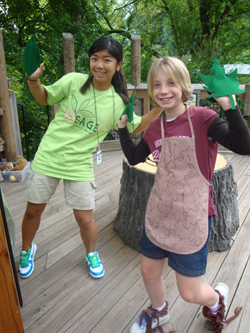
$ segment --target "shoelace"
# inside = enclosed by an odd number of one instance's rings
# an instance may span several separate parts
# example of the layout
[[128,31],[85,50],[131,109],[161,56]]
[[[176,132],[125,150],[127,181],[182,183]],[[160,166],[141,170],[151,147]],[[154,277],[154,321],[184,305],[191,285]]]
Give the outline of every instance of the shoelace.
[[31,250],[30,250],[25,253],[26,254],[21,253],[20,262],[21,260],[21,267],[24,267],[28,265],[29,255]]
[[[140,328],[145,328],[147,324],[146,317],[146,312],[145,314],[144,312],[140,314],[138,318],[137,323],[142,327]],[[156,318],[152,318],[153,317],[149,314],[148,313],[149,317],[151,317],[152,323],[157,323],[157,319]],[[141,319],[142,316],[142,321]]]
[[96,254],[92,256],[87,255],[87,257],[85,260],[85,263],[87,259],[88,257],[88,259],[90,262],[92,267],[94,268],[100,266],[100,264]]
[[[151,333],[155,332],[155,329],[152,329],[152,323],[155,323],[155,321],[157,322],[157,326],[158,330],[160,330],[161,333],[164,333],[163,329],[160,325],[159,323],[159,319],[162,315],[163,316],[167,315],[168,311],[168,303],[166,302],[165,308],[160,311],[157,310],[152,307],[152,305],[147,308],[147,309],[142,311],[141,315],[139,317],[139,323],[137,320],[138,325],[143,326],[144,329],[146,327],[146,333]],[[171,331],[167,333],[173,333],[176,331]]]
[[[220,323],[225,327],[228,329],[230,328],[226,325],[226,321],[224,318]],[[216,321],[217,316],[215,312],[210,311],[212,317],[216,318],[215,319]]]
[[228,324],[237,317],[240,313],[242,309],[242,307],[237,307],[234,312],[233,316],[227,319],[224,318],[225,305],[224,304],[224,296],[223,296],[216,290],[219,296],[219,303],[221,307],[218,310],[216,315],[209,310],[207,306],[203,307],[202,314],[203,312],[204,317],[209,319],[212,322],[210,323],[211,327],[209,330],[214,332],[217,333],[221,333],[221,332],[223,328],[224,327],[228,328],[226,324]]

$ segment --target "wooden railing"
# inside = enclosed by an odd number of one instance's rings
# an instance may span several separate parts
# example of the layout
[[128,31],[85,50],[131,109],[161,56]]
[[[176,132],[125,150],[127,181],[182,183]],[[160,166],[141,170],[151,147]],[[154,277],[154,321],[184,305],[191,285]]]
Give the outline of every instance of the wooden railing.
[[[143,115],[149,112],[154,106],[150,105],[147,91],[147,83],[142,83],[136,87],[136,102],[134,107],[136,115]],[[240,90],[246,90],[246,93],[241,94],[238,100],[244,100],[244,107],[243,114],[248,117],[248,126],[250,130],[250,84],[248,85],[240,85]],[[200,105],[200,101],[205,99],[208,95],[207,91],[204,88],[204,84],[192,84],[193,88],[193,92],[196,96],[196,105],[198,106]],[[117,140],[105,141],[101,143],[101,149],[103,150],[116,149],[120,149],[120,143],[118,138]],[[132,94],[135,86],[129,83],[127,86],[129,98]],[[136,140],[141,135],[133,135]],[[189,100],[191,106],[193,101]],[[213,108],[213,104],[209,107]]]
[[[147,91],[147,85],[146,83],[142,83],[136,87],[136,98],[142,100],[142,103],[138,103],[142,105],[140,114],[137,115],[141,115],[145,114],[151,110],[152,106],[150,107]],[[204,90],[204,84],[192,84],[193,90],[194,88],[193,93],[197,95],[197,101],[196,105],[199,106],[200,104],[200,100],[202,100],[209,96],[206,90]],[[239,100],[246,100],[248,104],[248,108],[247,110],[245,106],[244,108],[244,112],[245,115],[250,116],[250,85],[240,85],[240,89],[242,90],[246,90],[246,93],[241,94],[239,98]],[[134,87],[132,84],[128,84],[127,87],[129,96],[131,96],[134,89]],[[249,113],[245,113],[248,109],[249,109]],[[192,103],[191,99],[189,103]],[[248,96],[248,98],[245,97]]]

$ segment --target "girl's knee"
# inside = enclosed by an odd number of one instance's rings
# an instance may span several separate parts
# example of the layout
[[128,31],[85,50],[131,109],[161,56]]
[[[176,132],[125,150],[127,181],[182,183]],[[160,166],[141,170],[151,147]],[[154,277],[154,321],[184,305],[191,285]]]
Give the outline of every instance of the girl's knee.
[[181,298],[185,301],[189,303],[196,303],[195,298],[196,300],[195,295],[192,291],[185,290],[183,291],[184,290],[180,291]]
[[157,271],[152,269],[150,266],[144,265],[142,263],[141,268],[141,273],[144,279],[153,279],[161,275],[161,272],[158,273]]
[[26,209],[25,215],[27,219],[31,219],[36,218],[42,215],[43,212],[45,207],[42,205],[28,205]]
[[95,222],[93,216],[93,212],[92,210],[86,211],[74,210],[74,213],[76,221],[81,229],[91,229],[94,225],[95,227]]
[[89,230],[90,229],[94,226],[95,222],[93,218],[89,217],[79,217],[76,219],[78,224],[81,229]]

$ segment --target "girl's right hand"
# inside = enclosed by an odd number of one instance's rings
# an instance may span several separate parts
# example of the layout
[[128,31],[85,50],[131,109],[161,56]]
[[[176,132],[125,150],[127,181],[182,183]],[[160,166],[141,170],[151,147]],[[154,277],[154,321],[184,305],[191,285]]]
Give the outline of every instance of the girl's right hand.
[[40,76],[42,73],[44,69],[44,63],[42,63],[37,69],[35,72],[28,76],[28,79],[33,80],[37,80]]
[[129,115],[125,114],[120,118],[122,119],[118,120],[118,128],[123,128],[127,126],[128,116]]
[[[222,108],[224,111],[228,110],[232,108],[232,106],[229,96],[224,96],[222,97],[216,97],[214,98],[218,104],[220,104]],[[232,97],[234,101],[235,105],[237,105],[235,93],[234,95],[233,93]]]

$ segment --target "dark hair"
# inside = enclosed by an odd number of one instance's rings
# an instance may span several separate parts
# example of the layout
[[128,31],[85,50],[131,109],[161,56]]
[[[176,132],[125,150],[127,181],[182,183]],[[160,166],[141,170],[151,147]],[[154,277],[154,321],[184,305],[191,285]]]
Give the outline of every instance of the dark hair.
[[[123,52],[122,45],[116,40],[112,38],[108,37],[101,37],[94,42],[91,46],[88,53],[89,58],[95,53],[102,50],[107,50],[112,57],[116,58],[118,65],[123,59]],[[115,90],[120,96],[127,105],[129,99],[127,91],[127,86],[123,72],[120,67],[120,70],[115,72],[112,78],[111,84],[114,86]],[[90,86],[93,80],[93,75],[90,73],[89,77],[80,90],[81,93],[84,94]]]

